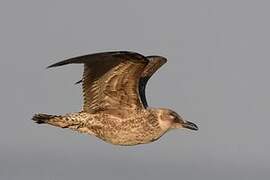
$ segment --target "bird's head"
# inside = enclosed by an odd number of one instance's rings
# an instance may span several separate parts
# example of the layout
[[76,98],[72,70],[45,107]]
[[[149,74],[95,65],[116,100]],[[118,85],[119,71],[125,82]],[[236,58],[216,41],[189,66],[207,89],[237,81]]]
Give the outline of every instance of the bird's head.
[[176,129],[185,128],[193,130],[198,130],[198,129],[197,125],[193,123],[183,119],[182,117],[175,112],[169,109],[158,109],[158,114],[160,126],[165,129]]

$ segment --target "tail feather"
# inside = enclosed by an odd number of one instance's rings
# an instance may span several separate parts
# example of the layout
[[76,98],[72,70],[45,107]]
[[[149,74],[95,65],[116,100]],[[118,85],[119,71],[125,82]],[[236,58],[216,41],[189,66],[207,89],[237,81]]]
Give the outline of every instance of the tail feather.
[[68,128],[77,131],[82,132],[84,132],[93,133],[86,127],[85,122],[85,121],[78,118],[78,113],[73,113],[75,114],[74,116],[70,115],[71,116],[63,115],[65,116],[57,115],[51,115],[39,113],[33,116],[32,119],[34,121],[38,124],[48,124],[57,127],[64,128]]
[[55,115],[51,115],[38,113],[39,114],[35,114],[32,118],[32,120],[36,122],[38,124],[49,124],[54,126],[63,128],[67,128],[73,124],[73,123],[68,121],[64,116]]
[[38,113],[40,114],[35,114],[32,118],[32,120],[39,124],[42,124],[47,123],[52,119],[58,116],[54,115],[50,115],[44,114]]

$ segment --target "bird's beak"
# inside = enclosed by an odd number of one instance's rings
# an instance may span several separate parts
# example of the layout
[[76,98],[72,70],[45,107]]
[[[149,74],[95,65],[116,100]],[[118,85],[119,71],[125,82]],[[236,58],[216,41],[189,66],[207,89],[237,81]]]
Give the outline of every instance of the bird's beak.
[[183,127],[189,129],[197,131],[199,129],[196,124],[193,123],[188,121],[184,121],[184,123],[182,125]]

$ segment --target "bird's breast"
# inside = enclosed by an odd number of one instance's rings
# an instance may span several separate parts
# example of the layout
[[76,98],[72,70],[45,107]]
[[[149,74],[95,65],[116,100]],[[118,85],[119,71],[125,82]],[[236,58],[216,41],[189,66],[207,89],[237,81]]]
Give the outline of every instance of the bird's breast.
[[104,129],[104,131],[102,139],[113,144],[124,145],[131,145],[148,143],[153,141],[157,139],[164,133],[160,127],[159,126],[158,121],[153,119],[153,118],[139,116],[135,118],[131,118],[124,120],[121,122],[116,123],[114,127],[111,126],[106,129]]

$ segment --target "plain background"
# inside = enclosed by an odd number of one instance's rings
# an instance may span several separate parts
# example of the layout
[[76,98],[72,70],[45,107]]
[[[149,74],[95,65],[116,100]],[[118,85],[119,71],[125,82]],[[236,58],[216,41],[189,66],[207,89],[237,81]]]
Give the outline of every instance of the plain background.
[[[157,180],[161,179],[210,180],[222,180],[233,179],[237,180],[270,179],[270,156],[269,127],[270,87],[269,83],[270,71],[270,44],[269,1],[235,0],[204,0],[154,1],[138,0],[134,1],[70,0],[26,0],[22,1],[8,0],[0,0],[0,73],[1,91],[0,96],[1,110],[0,143],[0,179],[6,180],[89,179],[134,180],[138,179]],[[56,114],[79,111],[82,103],[81,87],[73,84],[81,78],[82,66],[76,65],[46,70],[45,67],[63,59],[96,52],[109,50],[131,50],[147,55],[161,55],[167,57],[168,61],[150,81],[147,88],[147,95],[150,106],[172,108],[187,119],[198,124],[200,131],[179,130],[171,131],[158,141],[150,144],[131,147],[112,146],[90,136],[45,125],[39,126],[30,120],[33,114],[37,112]]]

